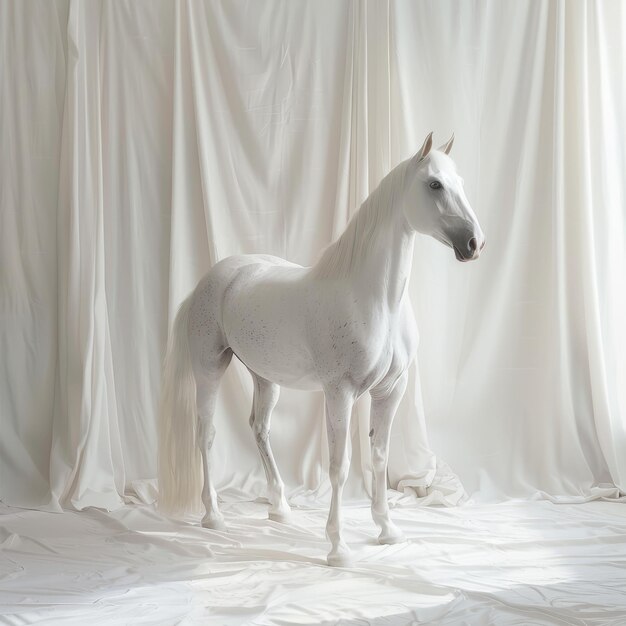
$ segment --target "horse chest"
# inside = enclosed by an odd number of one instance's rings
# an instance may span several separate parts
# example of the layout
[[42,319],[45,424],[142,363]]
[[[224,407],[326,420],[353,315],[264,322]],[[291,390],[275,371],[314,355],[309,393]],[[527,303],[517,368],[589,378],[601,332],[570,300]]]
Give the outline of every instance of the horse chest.
[[367,376],[362,382],[363,391],[381,385],[385,385],[391,381],[395,381],[408,367],[413,358],[415,351],[410,333],[407,334],[406,329],[402,327],[396,322],[388,328],[386,339],[378,358],[373,364]]
[[359,314],[347,315],[343,318],[338,318],[325,333],[317,335],[314,347],[316,355],[314,360],[319,364],[320,377],[329,381],[348,379],[360,394],[385,380],[397,378],[408,366],[414,355],[413,334],[407,324],[413,322],[413,318],[382,310],[361,310]]

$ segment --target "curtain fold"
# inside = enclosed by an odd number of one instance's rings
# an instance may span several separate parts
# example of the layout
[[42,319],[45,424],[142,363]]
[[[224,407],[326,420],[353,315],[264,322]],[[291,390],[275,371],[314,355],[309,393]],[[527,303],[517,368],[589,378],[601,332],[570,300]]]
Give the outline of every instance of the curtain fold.
[[[624,379],[618,376],[624,372],[624,356],[620,346],[626,346],[623,323],[616,325],[610,313],[620,311],[622,321],[626,312],[624,293],[626,274],[624,250],[626,222],[623,202],[611,202],[606,192],[619,193],[623,200],[624,176],[614,172],[615,180],[608,177],[605,168],[609,167],[605,146],[613,146],[616,156],[625,152],[614,144],[616,134],[626,140],[624,125],[605,115],[606,104],[625,101],[610,96],[613,89],[612,83],[623,70],[626,57],[622,40],[607,56],[603,34],[607,28],[607,8],[601,4],[580,7],[576,12],[567,3],[561,3],[559,17],[564,26],[562,54],[559,59],[563,87],[559,93],[565,119],[573,122],[562,128],[560,138],[564,164],[559,183],[563,190],[563,221],[568,223],[571,234],[562,251],[570,267],[575,263],[572,279],[577,288],[569,290],[578,301],[569,303],[570,333],[567,339],[571,345],[579,346],[578,359],[588,365],[578,371],[570,366],[568,371],[571,389],[589,389],[589,395],[572,394],[585,409],[581,412],[572,407],[584,440],[601,449],[601,461],[592,451],[588,454],[594,485],[614,483],[625,490],[624,455],[618,451],[626,449],[625,425],[623,407]],[[623,25],[626,12],[621,8],[612,17]]]
[[[356,209],[390,168],[413,153],[432,129],[440,144],[456,133],[453,155],[488,240],[479,262],[459,265],[440,244],[418,235],[410,291],[420,330],[420,351],[392,432],[389,478],[393,488],[422,503],[456,504],[466,498],[547,497],[560,502],[622,496],[626,488],[626,124],[625,43],[626,7],[618,1],[480,2],[247,2],[29,0],[0,4],[0,376],[0,500],[15,506],[114,509],[130,501],[152,501],[156,493],[156,419],[162,355],[177,306],[212,264],[231,253],[270,253],[307,265],[341,232]],[[322,395],[283,390],[272,424],[272,444],[293,502],[317,503],[329,494]],[[263,497],[265,479],[248,423],[252,389],[244,368],[234,363],[223,380],[216,419],[216,482],[224,497]],[[360,501],[370,488],[369,409],[363,398],[355,408],[352,427],[352,465],[346,495]]]
[[120,438],[111,348],[110,319],[106,290],[105,272],[103,149],[102,77],[99,47],[87,43],[102,40],[105,5],[98,3],[70,3],[67,26],[68,56],[59,191],[57,267],[58,327],[58,395],[54,413],[50,465],[51,506],[65,505],[80,509],[91,505],[113,510],[121,505],[125,482],[124,463]]

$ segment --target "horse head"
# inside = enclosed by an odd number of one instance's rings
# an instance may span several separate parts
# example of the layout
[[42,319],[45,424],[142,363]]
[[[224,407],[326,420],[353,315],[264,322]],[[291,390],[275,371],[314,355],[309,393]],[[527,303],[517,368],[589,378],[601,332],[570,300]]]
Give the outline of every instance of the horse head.
[[436,150],[432,150],[432,131],[426,138],[421,148],[411,159],[408,167],[407,190],[403,208],[408,223],[414,230],[431,236],[454,250],[457,260],[464,262],[477,259],[485,244],[484,234],[464,192],[463,179],[458,175],[456,165],[449,155],[454,139],[454,134],[449,141]]

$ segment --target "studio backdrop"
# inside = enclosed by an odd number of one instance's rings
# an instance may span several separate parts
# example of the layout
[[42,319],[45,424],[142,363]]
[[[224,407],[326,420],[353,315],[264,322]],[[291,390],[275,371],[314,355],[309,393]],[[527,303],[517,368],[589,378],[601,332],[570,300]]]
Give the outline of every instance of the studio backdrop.
[[[0,13],[0,500],[21,507],[114,509],[129,501],[153,501],[156,495],[156,423],[161,367],[167,336],[178,305],[213,263],[233,253],[270,253],[307,266],[340,233],[356,209],[391,167],[413,154],[431,129],[437,145],[457,133],[453,153],[488,242],[479,262],[462,265],[439,243],[418,235],[410,288],[421,337],[418,358],[393,428],[389,469],[390,486],[422,503],[456,503],[466,498],[545,497],[571,501],[619,496],[626,488],[626,208],[626,4],[619,1],[427,1],[225,2],[125,0],[1,1]],[[290,496],[297,503],[314,503],[328,494],[322,394],[283,390],[272,424],[272,444]],[[254,498],[264,495],[264,473],[248,423],[252,387],[246,370],[233,364],[223,380],[216,420],[216,483],[224,497]],[[347,494],[355,501],[365,497],[370,481],[367,402],[359,401],[352,420],[352,463]]]

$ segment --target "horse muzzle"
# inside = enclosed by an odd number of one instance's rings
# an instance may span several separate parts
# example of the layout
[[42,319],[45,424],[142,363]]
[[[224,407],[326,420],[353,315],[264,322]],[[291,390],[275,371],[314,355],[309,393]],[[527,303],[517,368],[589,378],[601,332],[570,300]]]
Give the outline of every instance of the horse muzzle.
[[485,245],[484,237],[479,246],[478,239],[475,237],[471,237],[465,245],[458,246],[453,243],[453,247],[457,261],[466,262],[473,260],[478,259]]

